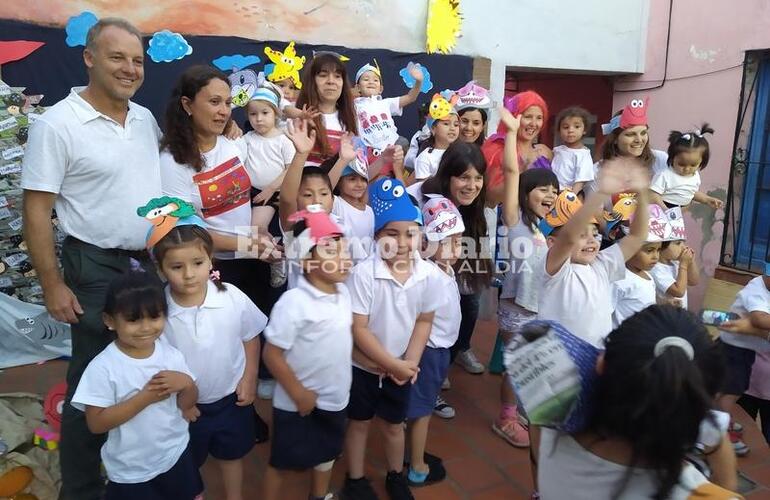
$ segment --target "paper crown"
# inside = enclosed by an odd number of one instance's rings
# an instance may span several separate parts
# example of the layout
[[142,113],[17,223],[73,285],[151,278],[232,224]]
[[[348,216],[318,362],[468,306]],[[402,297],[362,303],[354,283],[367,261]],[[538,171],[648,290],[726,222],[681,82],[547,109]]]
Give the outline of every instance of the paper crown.
[[620,114],[613,117],[610,122],[602,125],[602,133],[607,136],[613,131],[619,128],[624,129],[635,126],[644,125],[648,124],[647,118],[648,98],[644,99],[633,99],[625,106]]
[[259,75],[251,69],[237,70],[237,68],[233,68],[233,73],[228,76],[228,80],[231,88],[231,103],[232,108],[245,106],[254,95],[260,85],[260,75],[264,80],[264,76],[261,72]]
[[589,421],[597,381],[596,364],[600,351],[596,347],[574,335],[557,322],[539,320],[524,324],[520,333],[504,352],[504,362],[518,401],[524,408],[531,424],[556,428],[566,432],[576,432],[584,429]]
[[302,84],[299,72],[303,68],[305,61],[305,56],[297,56],[295,48],[295,42],[291,41],[284,50],[283,52],[274,50],[268,46],[263,50],[273,64],[265,65],[265,73],[268,80],[272,82],[278,82],[290,78],[298,89],[302,89]]
[[263,101],[273,105],[280,113],[280,100],[282,97],[282,93],[278,87],[271,83],[263,80],[251,97],[249,101]]
[[443,120],[453,114],[457,114],[455,107],[458,98],[457,94],[448,89],[433,95],[428,112],[429,117],[426,121],[427,127],[432,127],[436,120]]
[[458,97],[456,108],[460,110],[467,108],[471,108],[488,109],[491,105],[491,101],[488,90],[478,85],[472,80],[455,92]]
[[[670,241],[685,240],[686,236],[685,225],[681,209],[681,207],[675,207],[665,210],[655,203],[648,206],[648,236],[646,242],[650,243]],[[623,225],[623,230],[626,234],[631,230],[627,227]],[[632,214],[631,220],[634,219]]]
[[422,213],[426,238],[430,241],[439,241],[449,236],[456,234],[462,234],[465,230],[465,228],[462,217],[457,208],[452,201],[447,198],[438,196],[440,197],[431,197],[423,206]]
[[321,205],[309,205],[304,210],[296,212],[289,217],[289,221],[295,222],[304,221],[306,227],[299,235],[295,236],[288,250],[289,257],[296,259],[304,259],[309,255],[313,248],[327,240],[343,236],[344,232],[337,223],[333,221],[330,215],[326,213]]
[[137,215],[146,218],[152,225],[148,231],[146,237],[146,248],[151,249],[175,227],[183,225],[195,225],[203,228],[207,228],[207,224],[197,216],[193,205],[186,201],[173,197],[163,196],[163,197],[151,199],[147,204],[137,209]]
[[369,167],[368,152],[368,148],[360,138],[355,135],[352,140],[356,154],[356,158],[346,165],[341,172],[341,177],[349,175],[359,175],[368,181],[369,179],[368,171]]
[[582,203],[576,194],[568,190],[563,190],[557,197],[552,208],[539,223],[538,227],[545,237],[550,235],[554,229],[562,226],[582,207]]
[[373,210],[375,217],[375,224],[374,231],[377,232],[389,222],[404,221],[412,221],[422,225],[422,215],[419,209],[415,205],[408,194],[404,185],[400,180],[387,178],[382,178],[369,186],[369,202]]
[[637,204],[636,193],[618,193],[612,195],[611,201],[613,205],[610,211],[604,211],[603,216],[606,223],[605,232],[608,236],[618,225],[630,220],[636,209]]
[[381,80],[382,78],[381,71],[376,59],[373,59],[374,65],[368,63],[363,65],[356,73],[355,78],[355,82],[358,83],[363,74],[369,71],[375,73]]
[[341,62],[348,62],[350,59],[346,56],[337,52],[333,51],[321,50],[323,51],[313,51],[313,58],[324,55],[330,55],[335,57]]

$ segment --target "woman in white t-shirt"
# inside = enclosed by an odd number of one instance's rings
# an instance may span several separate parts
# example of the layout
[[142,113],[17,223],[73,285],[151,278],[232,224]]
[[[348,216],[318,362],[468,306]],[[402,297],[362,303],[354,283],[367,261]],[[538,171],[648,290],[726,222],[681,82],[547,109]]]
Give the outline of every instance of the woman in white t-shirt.
[[[721,487],[733,490],[738,486],[734,467],[729,473],[712,474],[713,485],[686,460],[686,453],[696,445],[702,422],[715,418],[711,412],[723,369],[719,347],[712,342],[704,326],[690,313],[672,306],[651,306],[628,319],[606,338],[606,349],[597,362],[596,369],[599,375],[594,391],[586,429],[572,434],[564,434],[552,429],[543,428],[538,450],[540,498],[546,500],[567,498],[581,500],[664,498],[681,500],[702,494],[706,498],[741,498]],[[724,453],[732,454],[728,436],[723,433],[721,443],[707,459],[721,461]]]

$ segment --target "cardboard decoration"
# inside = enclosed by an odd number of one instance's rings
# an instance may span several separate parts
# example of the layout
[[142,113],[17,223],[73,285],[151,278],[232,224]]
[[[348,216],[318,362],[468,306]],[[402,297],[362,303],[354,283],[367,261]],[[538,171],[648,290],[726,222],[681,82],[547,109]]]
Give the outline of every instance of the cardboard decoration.
[[172,62],[183,58],[193,53],[193,49],[181,34],[167,30],[163,30],[155,33],[150,39],[147,53],[151,58],[153,62]]
[[423,79],[420,89],[420,93],[428,93],[433,88],[433,84],[431,80],[431,74],[426,66],[410,61],[407,65],[398,72],[407,88],[413,88],[416,83],[416,81],[409,71],[416,65],[422,73]]
[[23,59],[46,43],[43,42],[20,40],[14,41],[0,41],[0,66],[7,63]]
[[248,69],[237,70],[237,68],[233,68],[234,72],[228,76],[231,88],[231,105],[233,108],[246,106],[257,90],[260,84],[260,80],[259,75],[255,71]]
[[291,40],[283,52],[271,49],[269,46],[265,47],[264,51],[272,63],[265,66],[265,74],[269,82],[275,83],[287,79],[291,79],[297,89],[302,89],[302,84],[300,76],[300,71],[303,67],[306,59],[304,56],[298,56],[295,49],[295,43]]
[[90,28],[98,22],[98,19],[96,15],[89,11],[85,11],[77,15],[69,18],[65,27],[66,37],[65,42],[69,47],[85,46],[86,42],[87,34]]
[[429,54],[436,53],[448,54],[452,51],[461,32],[462,16],[460,12],[460,0],[430,0],[428,10],[428,14],[426,30],[426,49]]
[[609,123],[601,125],[603,135],[608,135],[613,131],[619,128],[624,129],[635,126],[648,125],[647,113],[649,98],[644,99],[636,98],[630,101],[623,109],[620,115],[613,116]]
[[222,71],[241,70],[253,65],[261,62],[261,58],[255,55],[248,55],[234,54],[232,55],[223,55],[211,61],[213,65]]

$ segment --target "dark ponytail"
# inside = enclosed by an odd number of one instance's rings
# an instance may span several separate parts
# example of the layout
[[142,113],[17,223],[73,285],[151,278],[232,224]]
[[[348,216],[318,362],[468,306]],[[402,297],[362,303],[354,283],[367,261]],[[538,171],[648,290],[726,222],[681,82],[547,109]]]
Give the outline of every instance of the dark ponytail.
[[667,162],[669,166],[673,165],[673,159],[679,154],[685,151],[699,148],[703,148],[700,170],[704,170],[707,165],[710,157],[710,146],[704,134],[714,134],[714,130],[710,127],[708,123],[703,123],[699,130],[689,132],[671,131],[668,138],[669,146],[667,151],[668,155],[668,160]]
[[[607,337],[603,372],[599,379],[595,412],[592,416],[589,428],[602,437],[623,439],[632,446],[632,467],[639,466],[656,470],[658,489],[653,499],[666,499],[680,478],[685,453],[695,445],[701,422],[708,418],[724,368],[720,349],[710,338],[704,326],[692,313],[677,307],[653,305],[637,313],[625,321]],[[687,341],[692,348],[693,360],[685,349],[677,346],[669,346],[655,356],[655,346],[664,337],[678,337]],[[630,478],[630,471],[616,493],[620,493]]]

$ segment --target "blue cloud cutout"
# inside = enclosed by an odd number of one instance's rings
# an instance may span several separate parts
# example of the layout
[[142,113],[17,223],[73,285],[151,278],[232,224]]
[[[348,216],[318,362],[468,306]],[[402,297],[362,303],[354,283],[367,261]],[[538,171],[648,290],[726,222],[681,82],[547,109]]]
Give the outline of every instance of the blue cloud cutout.
[[271,64],[273,63],[269,64],[266,64],[263,69],[263,70],[265,77],[269,76],[275,69],[275,64]]
[[87,34],[90,28],[97,23],[98,19],[93,12],[85,11],[75,16],[73,16],[68,19],[65,29],[67,36],[65,41],[67,45],[71,47],[80,46],[85,46]]
[[[420,90],[421,93],[427,93],[433,88],[433,84],[431,81],[431,77],[430,73],[426,67],[420,64],[420,68],[423,74],[423,81]],[[399,71],[399,74],[402,78],[406,86],[411,89],[415,86],[416,81],[409,73],[409,65]]]
[[234,68],[240,70],[252,65],[259,63],[261,61],[260,57],[253,55],[246,56],[239,54],[229,55],[221,56],[213,60],[212,62],[214,66],[223,71],[230,71]]
[[149,46],[147,53],[154,62],[170,62],[180,59],[192,53],[193,49],[184,38],[182,35],[167,30],[163,30],[154,34],[149,42]]

